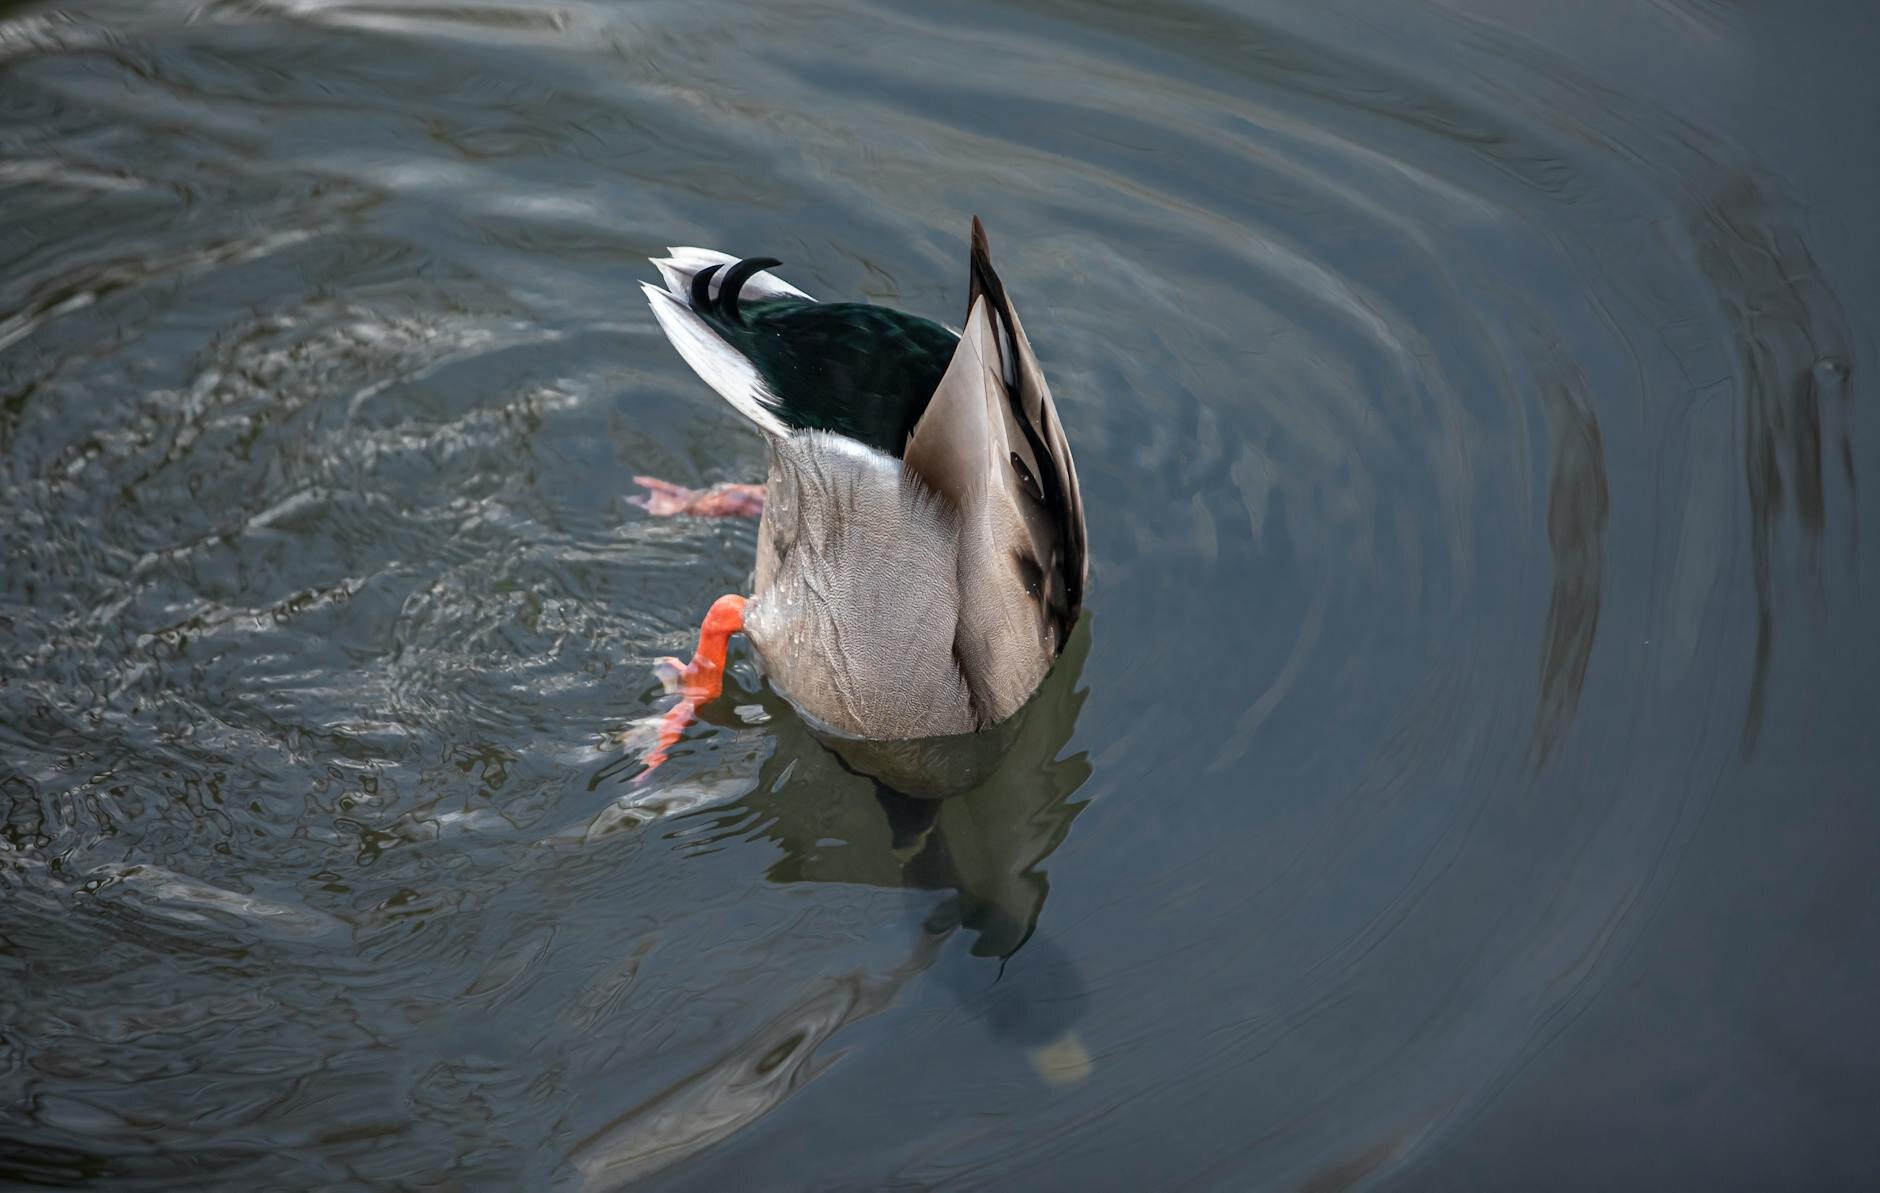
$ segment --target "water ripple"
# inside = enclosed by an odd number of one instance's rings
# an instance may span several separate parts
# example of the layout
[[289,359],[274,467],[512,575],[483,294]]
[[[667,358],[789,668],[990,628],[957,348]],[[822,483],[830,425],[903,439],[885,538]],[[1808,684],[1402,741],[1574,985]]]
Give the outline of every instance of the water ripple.
[[[1427,1175],[1480,1140],[1672,1113],[1656,1072],[1762,1072],[1734,1139],[1821,1109],[1860,1037],[1859,904],[1873,645],[1858,623],[1862,448],[1855,424],[1872,297],[1850,194],[1869,193],[1840,133],[1768,131],[1850,70],[1818,22],[1695,3],[1603,4],[1585,17],[1477,2],[1244,10],[1205,4],[825,5],[88,0],[0,15],[0,828],[0,1172],[6,1180],[168,1187],[753,1187],[1005,1184],[1343,1186]],[[1093,536],[1091,616],[995,757],[955,758],[965,792],[938,804],[895,794],[896,753],[828,752],[739,653],[730,693],[649,776],[643,739],[663,706],[651,660],[687,649],[709,599],[749,583],[750,525],[650,518],[626,502],[636,472],[697,484],[761,476],[762,442],[675,361],[631,285],[668,243],[776,254],[811,292],[864,296],[958,322],[961,231],[981,213],[1074,438]],[[1571,1058],[1597,1056],[1600,1113],[1579,1112]],[[1593,1149],[1523,1151],[1564,1174]],[[1826,1162],[1776,1143],[1791,1182]]]

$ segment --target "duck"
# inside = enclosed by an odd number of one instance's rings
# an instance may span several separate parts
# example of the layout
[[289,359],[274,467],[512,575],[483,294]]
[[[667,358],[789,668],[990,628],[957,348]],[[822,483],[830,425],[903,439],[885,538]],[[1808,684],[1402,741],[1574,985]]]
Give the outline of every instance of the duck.
[[662,659],[659,671],[681,701],[666,714],[654,766],[703,704],[720,697],[729,638],[742,632],[771,684],[818,732],[861,742],[902,742],[980,733],[1004,723],[1023,707],[1062,653],[1082,610],[1088,572],[1085,513],[1069,441],[1029,338],[992,260],[985,228],[974,216],[969,241],[967,314],[960,330],[892,308],[863,302],[820,302],[771,271],[782,262],[684,246],[652,261],[662,280],[642,287],[659,326],[685,363],[765,437],[769,464],[763,485],[725,485],[703,494],[639,477],[653,494],[640,503],[655,513],[757,514],[759,521],[752,592],[722,595],[708,609],[692,660]]

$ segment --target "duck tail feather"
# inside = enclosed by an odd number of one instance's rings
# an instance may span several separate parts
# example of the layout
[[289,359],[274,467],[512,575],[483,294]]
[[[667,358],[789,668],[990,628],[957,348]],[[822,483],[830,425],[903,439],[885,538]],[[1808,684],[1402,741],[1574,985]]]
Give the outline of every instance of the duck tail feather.
[[[738,258],[716,250],[685,246],[668,248],[668,257],[650,259],[660,273],[667,292],[680,301],[690,301],[694,277],[711,266],[732,267],[739,263]],[[767,298],[791,297],[814,301],[807,293],[761,268],[745,278],[738,292],[739,298],[749,301]]]
[[658,324],[681,356],[707,384],[772,438],[787,438],[791,431],[778,415],[776,402],[748,359],[723,339],[695,310],[685,297],[676,296],[669,291],[646,282],[642,287]]

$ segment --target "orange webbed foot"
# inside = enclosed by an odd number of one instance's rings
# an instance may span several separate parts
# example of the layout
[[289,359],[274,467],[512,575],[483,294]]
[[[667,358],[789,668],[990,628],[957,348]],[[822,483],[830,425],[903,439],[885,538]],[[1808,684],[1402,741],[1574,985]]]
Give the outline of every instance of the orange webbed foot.
[[721,695],[729,636],[742,630],[746,598],[730,593],[718,599],[708,612],[702,624],[698,648],[689,664],[670,657],[659,660],[656,669],[668,691],[677,693],[681,699],[661,717],[656,746],[646,759],[645,775],[664,763],[669,749],[680,740],[686,727],[695,719],[698,708]]
[[657,517],[686,516],[715,517],[757,517],[763,513],[765,485],[725,482],[703,489],[697,489],[646,476],[634,476],[634,482],[649,491],[645,495],[630,497],[629,501]]

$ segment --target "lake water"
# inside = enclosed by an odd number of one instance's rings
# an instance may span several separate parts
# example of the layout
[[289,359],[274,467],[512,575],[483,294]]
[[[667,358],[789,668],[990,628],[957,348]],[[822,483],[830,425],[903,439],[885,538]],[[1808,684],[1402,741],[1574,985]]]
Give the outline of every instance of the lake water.
[[[0,1182],[112,1189],[1803,1189],[1880,1184],[1880,653],[1873,365],[1880,312],[1880,26],[1870,6],[1669,0],[1070,4],[86,0],[0,8]],[[750,523],[649,518],[629,502],[635,472],[693,484],[761,477],[762,441],[665,344],[637,288],[667,244],[779,256],[805,290],[962,319],[968,218],[977,212],[1038,349],[1077,454],[1093,553],[1088,615],[993,775],[938,809],[883,797],[823,750],[737,647],[733,688],[663,767],[640,778],[643,724],[664,706],[652,661],[687,649],[710,600],[748,582]]]

